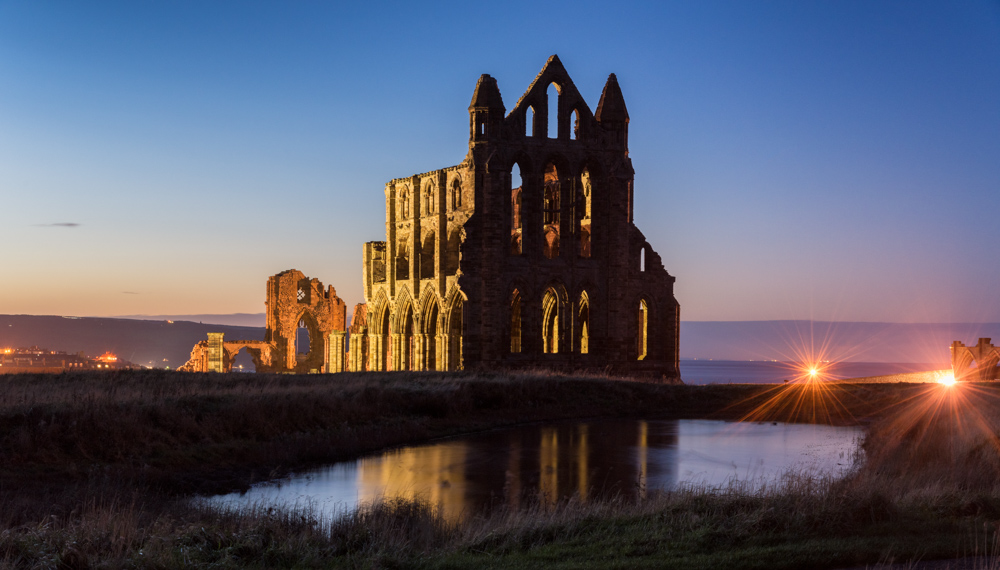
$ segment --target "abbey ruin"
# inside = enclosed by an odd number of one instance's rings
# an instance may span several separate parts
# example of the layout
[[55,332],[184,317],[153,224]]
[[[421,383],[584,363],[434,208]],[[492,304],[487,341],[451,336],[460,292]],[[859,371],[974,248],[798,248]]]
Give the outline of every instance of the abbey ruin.
[[[339,372],[344,370],[346,305],[336,294],[335,289],[330,285],[325,291],[319,279],[310,279],[297,270],[288,270],[268,278],[265,306],[267,324],[264,340],[225,340],[222,333],[209,333],[209,339],[195,344],[189,361],[177,370],[193,372],[230,372],[237,355],[244,348],[250,354],[257,372],[278,372],[301,373]],[[298,353],[295,344],[298,328],[304,328],[308,332],[309,348],[305,353]]]
[[[610,74],[594,112],[585,102],[558,58],[553,55],[508,114],[495,78],[480,76],[469,109],[469,151],[459,165],[388,181],[385,187],[386,240],[363,244],[364,303],[355,307],[349,331],[344,328],[342,303],[331,289],[325,293],[303,283],[297,271],[274,302],[269,281],[267,342],[247,347],[261,371],[453,370],[479,368],[549,368],[569,371],[594,370],[678,380],[679,306],[673,294],[673,279],[634,222],[633,170],[628,148],[629,115],[616,76]],[[241,348],[220,338],[195,348],[189,370],[226,370]],[[287,340],[289,323],[312,325],[309,355],[296,355]],[[329,302],[331,308],[313,309],[313,299]],[[275,312],[276,303],[288,309]]]

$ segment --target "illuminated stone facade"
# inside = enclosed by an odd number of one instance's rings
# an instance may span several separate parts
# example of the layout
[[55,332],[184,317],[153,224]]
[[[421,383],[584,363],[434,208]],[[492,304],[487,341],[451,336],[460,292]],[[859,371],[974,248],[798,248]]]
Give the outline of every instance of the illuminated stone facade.
[[[191,359],[179,370],[198,372],[230,372],[239,351],[248,350],[257,372],[321,373],[345,371],[346,327],[346,305],[336,294],[333,286],[325,288],[318,279],[310,279],[298,270],[288,270],[268,278],[266,305],[266,331],[264,341],[250,341],[246,340],[224,341],[223,333],[209,333],[209,339],[198,343],[192,350]],[[304,328],[309,338],[309,347],[306,353],[296,353],[296,336],[299,328]]]
[[469,154],[458,166],[392,180],[385,185],[386,240],[364,245],[364,311],[355,310],[351,331],[351,370],[453,370],[465,368],[541,367],[568,370],[597,370],[678,379],[679,306],[673,295],[674,280],[633,222],[633,170],[628,151],[628,112],[615,75],[608,77],[595,113],[587,106],[557,56],[552,56],[526,92],[507,114],[496,80],[485,74],[478,80],[470,107]]

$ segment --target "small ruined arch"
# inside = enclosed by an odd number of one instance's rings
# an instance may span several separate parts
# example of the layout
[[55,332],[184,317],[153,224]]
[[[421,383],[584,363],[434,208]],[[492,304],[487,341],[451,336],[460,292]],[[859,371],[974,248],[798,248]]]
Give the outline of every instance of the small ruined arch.
[[561,87],[557,82],[553,82],[546,88],[547,108],[547,137],[551,139],[556,139],[559,135],[559,100],[561,92]]
[[544,170],[542,204],[543,221],[542,225],[543,243],[543,254],[545,258],[552,259],[559,256],[561,229],[561,185],[559,171],[554,161],[549,161],[546,165]]
[[577,304],[576,311],[575,340],[575,349],[581,354],[589,354],[589,340],[591,327],[590,320],[590,302],[588,293],[585,290],[580,293]]
[[525,137],[532,137],[534,133],[535,111],[533,106],[529,105],[526,110],[525,117]]
[[436,236],[434,230],[423,230],[423,236],[420,255],[420,278],[425,279],[434,277],[435,273],[436,242]]
[[232,347],[232,351],[227,346],[225,353],[227,360],[227,367],[230,371],[235,372],[251,373],[255,372],[260,368],[262,363],[261,354],[261,349],[254,349],[247,345],[238,345]]
[[572,122],[570,132],[570,140],[577,140],[580,135],[580,114],[578,110],[574,108],[572,112]]
[[638,259],[639,267],[639,272],[646,272],[646,267],[647,251],[648,245],[644,244],[640,249],[639,254],[639,261]]
[[649,356],[649,350],[651,346],[651,316],[650,303],[646,297],[640,297],[638,301],[638,305],[636,313],[636,340],[637,360],[646,360]]

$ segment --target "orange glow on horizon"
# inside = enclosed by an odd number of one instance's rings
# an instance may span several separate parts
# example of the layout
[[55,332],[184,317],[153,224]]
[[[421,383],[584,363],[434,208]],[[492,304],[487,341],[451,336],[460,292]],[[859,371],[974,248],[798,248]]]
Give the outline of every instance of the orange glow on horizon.
[[952,371],[946,371],[938,377],[937,382],[944,385],[949,386],[954,386],[957,381]]
[[103,362],[115,362],[118,360],[117,356],[109,351],[106,351],[105,353],[97,358],[98,361]]

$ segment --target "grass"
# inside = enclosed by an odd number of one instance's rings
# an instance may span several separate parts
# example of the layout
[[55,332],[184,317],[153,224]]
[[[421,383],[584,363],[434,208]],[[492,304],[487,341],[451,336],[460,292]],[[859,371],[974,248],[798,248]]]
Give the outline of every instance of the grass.
[[[536,372],[481,374],[388,373],[325,376],[191,375],[146,371],[105,374],[19,375],[0,380],[0,568],[262,567],[575,568],[837,568],[897,559],[956,557],[984,550],[1000,522],[1000,389],[970,384],[949,390],[935,385],[729,386],[677,386]],[[863,445],[866,460],[845,480],[794,475],[755,493],[737,483],[717,493],[694,488],[585,503],[571,499],[552,508],[539,504],[481,515],[459,523],[450,522],[430,504],[388,499],[327,519],[307,508],[284,509],[261,505],[235,512],[221,512],[183,500],[189,492],[230,490],[290,469],[344,458],[383,447],[522,422],[598,416],[716,418],[871,424]]]

